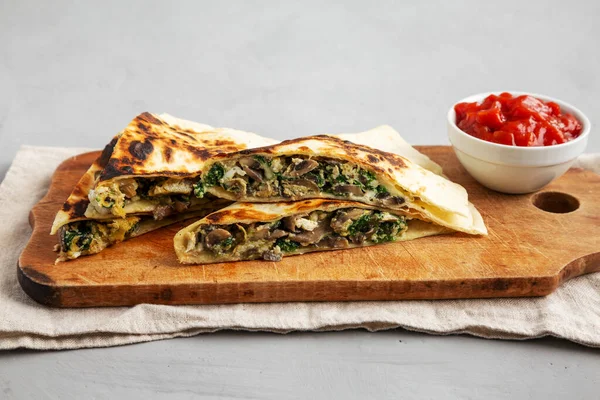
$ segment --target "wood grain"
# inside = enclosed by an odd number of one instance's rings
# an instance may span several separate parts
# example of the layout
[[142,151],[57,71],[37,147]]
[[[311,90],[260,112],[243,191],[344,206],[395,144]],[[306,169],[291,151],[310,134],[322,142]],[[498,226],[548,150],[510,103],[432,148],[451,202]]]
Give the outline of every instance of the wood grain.
[[[48,235],[54,216],[78,179],[99,153],[88,153],[66,160],[56,170],[48,193],[32,210],[30,217],[33,233],[18,262],[18,279],[25,292],[42,304],[59,307],[121,306],[143,303],[176,304],[208,304],[254,302],[431,299],[537,296],[548,295],[567,279],[600,270],[600,176],[578,169],[572,169],[541,192],[569,193],[579,201],[579,209],[569,213],[552,213],[541,210],[531,203],[535,195],[503,195],[484,188],[474,181],[460,165],[450,147],[435,146],[418,148],[443,166],[446,174],[467,189],[471,200],[481,212],[489,230],[488,237],[474,237],[459,233],[359,249],[325,252],[285,258],[279,263],[258,261],[189,266],[178,264],[173,250],[172,237],[186,222],[164,228],[109,248],[99,254],[55,265],[56,254],[52,249],[58,238]],[[556,209],[561,196],[548,196]]]

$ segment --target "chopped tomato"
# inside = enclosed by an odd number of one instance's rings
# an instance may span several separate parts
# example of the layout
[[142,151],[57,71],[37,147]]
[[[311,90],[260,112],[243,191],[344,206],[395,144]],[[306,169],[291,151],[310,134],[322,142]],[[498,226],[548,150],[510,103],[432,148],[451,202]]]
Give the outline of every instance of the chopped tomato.
[[517,146],[545,146],[563,143],[578,137],[582,131],[582,125],[572,114],[562,113],[559,105],[553,102],[545,102],[532,96],[524,95],[515,97],[509,93],[505,92],[498,95],[491,95],[487,97],[480,103],[459,103],[455,107],[457,126],[466,133],[483,140],[501,144]]

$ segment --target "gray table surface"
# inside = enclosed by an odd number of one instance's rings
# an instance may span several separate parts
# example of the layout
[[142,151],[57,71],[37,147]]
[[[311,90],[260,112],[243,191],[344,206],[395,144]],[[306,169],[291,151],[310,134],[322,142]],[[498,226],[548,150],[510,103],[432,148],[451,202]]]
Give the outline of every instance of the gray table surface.
[[[386,123],[396,127],[412,144],[447,144],[444,115],[453,102],[472,93],[494,90],[521,90],[557,97],[578,106],[594,122],[600,114],[600,45],[600,3],[592,1],[504,2],[457,1],[415,2],[167,2],[115,1],[93,6],[88,2],[2,0],[0,4],[0,173],[2,177],[21,144],[101,147],[135,115],[142,111],[163,112],[217,126],[234,127],[281,139],[322,132],[356,132]],[[396,330],[387,332],[300,333],[285,335],[231,332],[106,349],[53,352],[16,351],[0,353],[0,398],[160,398],[170,395],[174,398],[423,398],[598,398],[600,352],[553,338],[523,342],[486,340],[462,336],[438,337]],[[600,138],[593,131],[587,151],[600,152]]]

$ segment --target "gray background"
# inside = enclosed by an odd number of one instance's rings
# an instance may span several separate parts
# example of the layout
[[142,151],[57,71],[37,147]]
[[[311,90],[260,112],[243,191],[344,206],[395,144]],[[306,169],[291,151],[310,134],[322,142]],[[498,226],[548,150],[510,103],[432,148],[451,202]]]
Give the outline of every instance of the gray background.
[[[217,126],[234,127],[281,139],[322,132],[356,132],[386,123],[392,125],[412,144],[446,144],[445,113],[454,101],[474,93],[493,90],[521,90],[553,96],[576,105],[595,122],[600,112],[598,71],[600,66],[600,3],[592,1],[526,2],[522,1],[350,2],[103,2],[101,6],[85,2],[0,0],[0,175],[4,174],[20,144],[101,147],[134,116],[142,111],[163,112]],[[357,332],[280,334],[226,333],[107,349],[44,353],[16,351],[0,354],[0,398],[71,398],[94,392],[90,398],[161,397],[172,392],[177,399],[204,396],[208,398],[384,398],[529,398],[596,398],[600,387],[598,351],[553,339],[524,342],[499,342],[466,337],[436,337],[402,331],[375,333]],[[600,151],[600,140],[593,130],[587,151]]]

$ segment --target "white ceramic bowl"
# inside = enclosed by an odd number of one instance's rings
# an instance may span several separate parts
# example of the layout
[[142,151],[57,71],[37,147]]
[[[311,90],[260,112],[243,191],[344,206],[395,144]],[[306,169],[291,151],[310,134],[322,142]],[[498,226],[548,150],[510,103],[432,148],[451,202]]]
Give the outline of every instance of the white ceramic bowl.
[[[557,145],[534,147],[523,147],[503,145],[485,141],[467,134],[457,127],[454,105],[450,109],[447,116],[448,134],[450,141],[459,160],[466,170],[481,184],[491,189],[501,192],[515,194],[530,193],[538,190],[565,173],[586,147],[591,126],[589,120],[580,110],[565,102],[545,96],[536,94],[519,92],[509,92],[516,96],[524,94],[528,94],[544,101],[552,101],[560,105],[561,111],[572,114],[582,124],[583,130],[579,137],[571,141]],[[487,92],[468,97],[456,103],[469,102],[480,102],[491,94],[499,94],[503,92]]]

